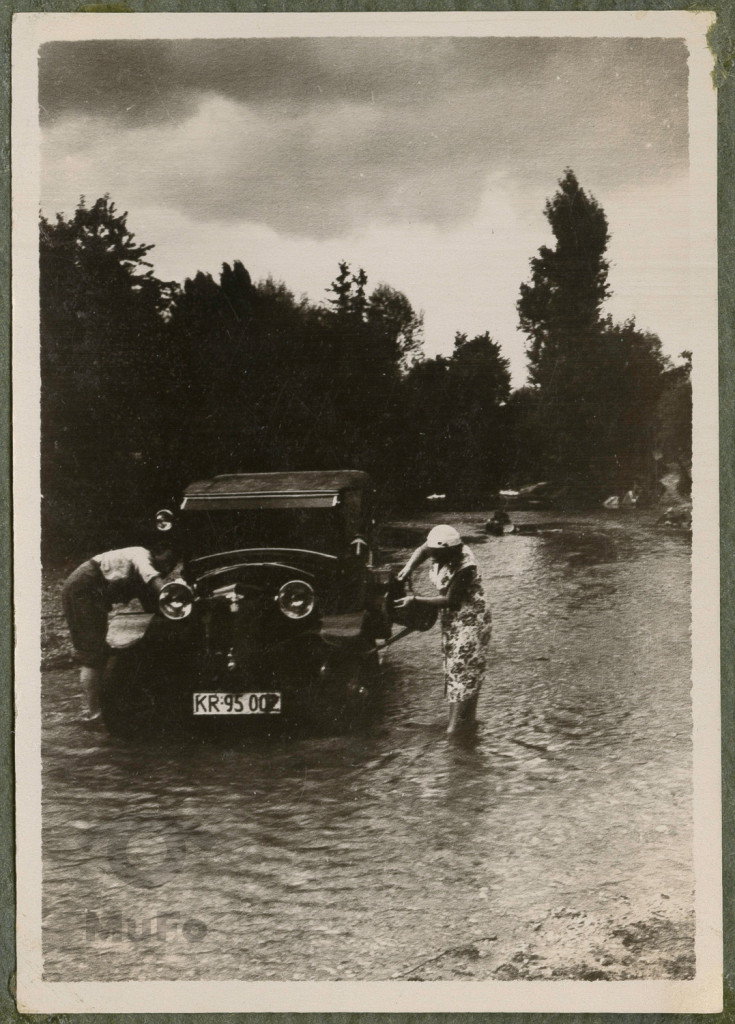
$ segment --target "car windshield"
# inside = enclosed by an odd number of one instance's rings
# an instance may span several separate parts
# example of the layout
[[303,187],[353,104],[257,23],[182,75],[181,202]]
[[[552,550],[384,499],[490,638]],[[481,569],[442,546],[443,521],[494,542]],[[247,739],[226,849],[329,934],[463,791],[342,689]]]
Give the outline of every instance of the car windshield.
[[328,508],[267,509],[188,511],[182,516],[186,545],[189,557],[194,558],[225,551],[258,548],[297,548],[339,555],[343,553],[345,541],[343,520],[339,510]]

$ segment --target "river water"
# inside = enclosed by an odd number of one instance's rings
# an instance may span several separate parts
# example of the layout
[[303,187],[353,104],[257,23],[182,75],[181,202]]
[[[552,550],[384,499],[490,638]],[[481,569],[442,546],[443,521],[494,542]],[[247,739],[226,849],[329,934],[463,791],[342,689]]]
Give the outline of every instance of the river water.
[[[577,927],[577,945],[604,946],[604,935],[581,932],[578,923],[683,919],[692,913],[690,630],[690,547],[687,537],[655,530],[652,513],[569,516],[540,535],[489,537],[481,530],[484,517],[447,514],[477,555],[493,614],[492,648],[475,737],[458,741],[447,736],[438,629],[402,640],[384,654],[385,708],[369,731],[350,736],[127,744],[78,723],[77,672],[69,667],[45,672],[43,754],[44,963],[46,980],[206,979],[382,979],[423,976],[419,964],[441,963],[442,950],[469,950],[471,976],[535,976],[520,953],[511,967],[502,958],[551,921]],[[624,976],[674,976],[677,965],[645,967],[629,941]],[[565,977],[564,960],[546,959],[546,976]],[[409,546],[387,552],[397,564],[408,554]],[[525,513],[517,520],[550,521],[550,515]],[[692,933],[686,933],[685,950],[691,961]],[[432,523],[399,523],[406,531]]]

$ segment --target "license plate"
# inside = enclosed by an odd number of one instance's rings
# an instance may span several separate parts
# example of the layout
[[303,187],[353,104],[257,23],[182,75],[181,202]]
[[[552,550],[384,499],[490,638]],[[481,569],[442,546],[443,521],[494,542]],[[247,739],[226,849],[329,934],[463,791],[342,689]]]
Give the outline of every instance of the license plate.
[[252,692],[234,693],[212,692],[193,693],[193,712],[194,716],[207,715],[260,715],[277,714],[281,712],[281,694],[277,692]]

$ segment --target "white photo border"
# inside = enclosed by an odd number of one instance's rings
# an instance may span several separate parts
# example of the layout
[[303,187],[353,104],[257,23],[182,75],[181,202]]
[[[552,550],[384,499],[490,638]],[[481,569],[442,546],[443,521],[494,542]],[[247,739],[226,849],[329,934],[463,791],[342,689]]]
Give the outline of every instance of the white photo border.
[[[711,12],[456,12],[441,13],[185,14],[15,14],[12,51],[13,257],[13,393],[15,564],[24,568],[15,574],[16,678],[17,933],[18,1007],[23,1013],[172,1012],[560,1012],[718,1012],[722,1006],[721,824],[720,795],[718,400],[716,119],[717,97],[711,78],[713,60],[705,36],[715,17]],[[40,203],[40,139],[37,70],[38,46],[50,40],[388,35],[393,36],[615,36],[684,38],[689,48],[690,171],[698,187],[691,192],[692,321],[698,340],[693,369],[694,436],[692,641],[694,740],[694,853],[696,888],[696,976],[692,981],[550,982],[541,981],[435,982],[177,982],[51,983],[43,981],[41,933],[40,492],[40,396],[38,283],[38,214]]]

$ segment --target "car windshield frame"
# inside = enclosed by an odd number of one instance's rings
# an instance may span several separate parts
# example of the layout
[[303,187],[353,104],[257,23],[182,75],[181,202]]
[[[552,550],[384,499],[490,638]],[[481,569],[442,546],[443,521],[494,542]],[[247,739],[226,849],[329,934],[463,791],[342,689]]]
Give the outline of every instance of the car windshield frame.
[[191,484],[184,493],[180,506],[181,539],[189,561],[218,552],[276,549],[306,550],[339,558],[348,557],[356,541],[368,544],[372,531],[372,483],[367,473],[352,470],[220,475]]
[[345,553],[346,543],[344,518],[338,506],[313,508],[289,505],[285,507],[256,507],[232,509],[190,510],[183,513],[181,518],[183,539],[189,561],[215,553],[275,550],[297,550],[317,552],[337,557]]

